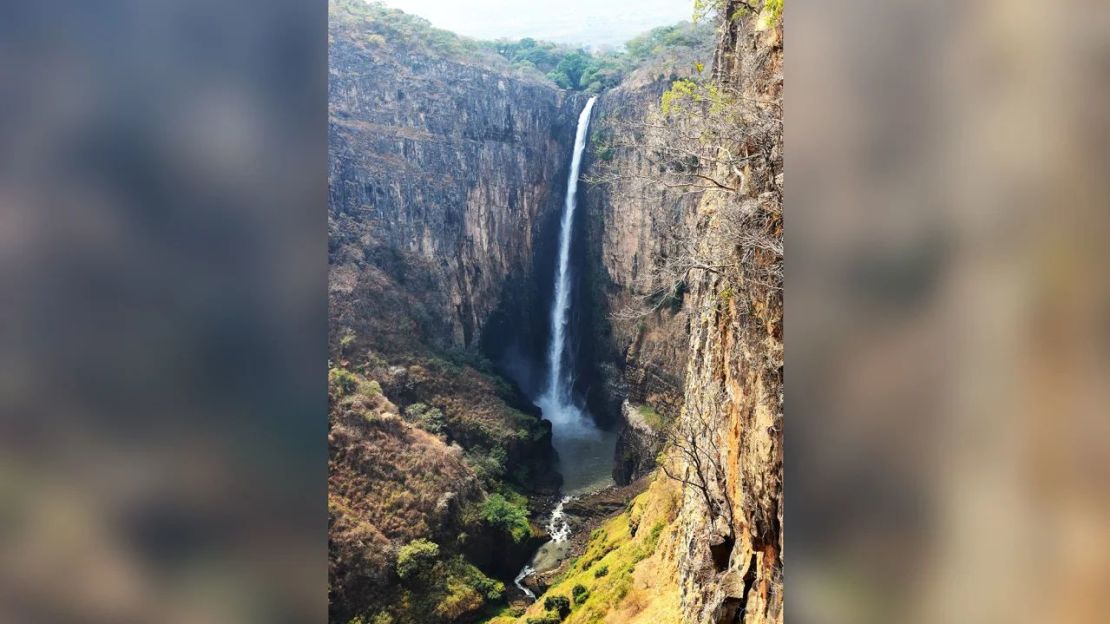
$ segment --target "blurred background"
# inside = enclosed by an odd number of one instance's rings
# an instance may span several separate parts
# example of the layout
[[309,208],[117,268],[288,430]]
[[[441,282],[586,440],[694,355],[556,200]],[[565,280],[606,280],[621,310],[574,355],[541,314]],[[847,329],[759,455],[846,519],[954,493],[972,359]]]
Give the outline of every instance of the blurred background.
[[1110,219],[1110,3],[1089,1],[892,2],[888,0],[791,0],[786,3],[786,415],[786,593],[788,621],[812,623],[969,622],[1110,622],[1110,324],[1109,233]]
[[[321,1],[109,1],[12,3],[0,10],[0,601],[0,622],[314,622],[326,618],[326,4]],[[787,320],[786,535],[787,619],[799,623],[1110,621],[1110,396],[1110,280],[1105,276],[1110,220],[1110,6],[1103,2],[792,0],[786,3]]]
[[0,622],[321,622],[326,612],[326,7],[323,1],[108,0],[101,2],[8,2],[0,11],[0,449]]

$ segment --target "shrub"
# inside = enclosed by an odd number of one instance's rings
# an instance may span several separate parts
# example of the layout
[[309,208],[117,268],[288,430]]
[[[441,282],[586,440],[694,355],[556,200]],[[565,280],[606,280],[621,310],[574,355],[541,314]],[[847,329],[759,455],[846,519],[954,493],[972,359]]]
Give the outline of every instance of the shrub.
[[564,596],[557,595],[545,597],[544,604],[545,610],[555,612],[560,616],[560,620],[565,618],[571,612],[571,607],[569,599]]
[[458,621],[484,607],[488,601],[493,602],[501,599],[504,591],[504,584],[488,577],[461,556],[457,556],[447,561],[435,564],[431,577],[435,585],[430,593],[435,601],[434,612],[442,621]]
[[424,539],[416,539],[401,548],[398,553],[396,567],[398,575],[401,579],[427,579],[439,555],[439,545]]
[[638,414],[651,429],[656,432],[662,432],[666,427],[666,420],[655,408],[649,405],[642,405],[637,408]]
[[523,501],[511,501],[499,492],[491,495],[481,506],[479,510],[482,519],[490,526],[509,533],[515,542],[519,543],[531,536],[531,527],[528,521],[528,513]]
[[422,403],[415,403],[405,408],[404,413],[405,418],[411,423],[430,433],[437,434],[443,433],[446,427],[446,422],[442,411],[437,408],[426,405]]
[[580,584],[576,584],[572,589],[572,594],[575,605],[582,605],[589,597],[589,590],[584,586]]
[[602,566],[596,570],[595,570],[594,574],[595,578],[600,578],[606,576],[608,573],[608,566]]
[[483,603],[483,598],[475,588],[457,579],[449,579],[446,585],[447,592],[437,604],[434,610],[439,617],[447,621],[455,621],[465,615],[482,607]]
[[358,377],[346,369],[336,367],[329,370],[329,381],[333,387],[338,388],[338,396],[345,396],[355,391],[358,386]]
[[548,614],[540,617],[530,617],[526,620],[526,624],[559,624],[563,620],[556,615]]

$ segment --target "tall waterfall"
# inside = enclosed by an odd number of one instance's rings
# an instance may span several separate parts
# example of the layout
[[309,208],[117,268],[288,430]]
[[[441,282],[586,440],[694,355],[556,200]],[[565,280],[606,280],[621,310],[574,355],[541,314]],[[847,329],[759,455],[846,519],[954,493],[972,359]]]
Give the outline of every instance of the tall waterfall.
[[570,307],[570,250],[578,182],[582,157],[586,144],[592,109],[597,97],[591,97],[579,116],[572,160],[568,179],[565,203],[560,226],[558,261],[555,278],[554,295],[551,311],[551,339],[548,351],[548,381],[545,396],[539,400],[546,416],[555,424],[564,423],[581,418],[581,413],[572,403],[570,387],[573,381],[565,371],[564,359],[567,348],[567,332]]
[[612,469],[616,437],[614,432],[602,431],[584,411],[575,405],[572,395],[573,375],[566,365],[568,330],[571,302],[570,251],[578,182],[582,157],[586,144],[591,114],[596,98],[590,98],[580,115],[567,186],[566,199],[560,225],[558,263],[556,269],[551,316],[551,340],[547,353],[548,377],[546,390],[535,401],[552,425],[554,446],[559,456],[559,470],[563,477],[563,489],[566,494],[553,511],[546,527],[550,540],[542,546],[514,580],[516,586],[529,598],[536,598],[523,584],[524,579],[536,572],[549,572],[568,555],[572,526],[563,506],[576,495],[595,491],[612,484]]

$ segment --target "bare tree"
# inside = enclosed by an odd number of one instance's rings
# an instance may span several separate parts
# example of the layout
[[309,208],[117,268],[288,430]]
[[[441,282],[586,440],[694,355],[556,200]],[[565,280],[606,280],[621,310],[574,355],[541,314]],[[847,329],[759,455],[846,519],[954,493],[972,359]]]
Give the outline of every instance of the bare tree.
[[[596,144],[601,157],[589,182],[608,185],[617,193],[625,183],[639,182],[687,193],[701,193],[703,204],[714,206],[697,224],[673,234],[675,244],[651,263],[648,282],[651,286],[632,305],[613,314],[619,320],[629,320],[645,316],[681,295],[689,281],[699,273],[719,276],[720,288],[754,297],[766,296],[767,291],[781,291],[783,278],[782,199],[782,103],[776,99],[756,99],[742,95],[743,75],[753,75],[767,59],[756,58],[742,67],[741,78],[725,81],[718,76],[674,81],[658,105],[643,115],[629,109],[615,111],[606,116]],[[629,159],[639,160],[638,166],[628,166]]]
[[728,527],[735,527],[733,502],[729,493],[726,480],[727,473],[723,464],[719,447],[715,440],[714,432],[719,430],[703,411],[699,411],[670,423],[659,435],[668,446],[676,450],[684,461],[684,470],[678,471],[664,463],[659,464],[666,477],[693,489],[700,494],[711,516],[724,518]]

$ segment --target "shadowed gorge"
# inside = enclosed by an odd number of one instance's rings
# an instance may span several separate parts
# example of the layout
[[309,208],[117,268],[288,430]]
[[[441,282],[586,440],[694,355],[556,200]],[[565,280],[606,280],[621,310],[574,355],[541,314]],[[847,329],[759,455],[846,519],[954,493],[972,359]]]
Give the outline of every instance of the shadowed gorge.
[[[781,137],[763,127],[778,109],[782,28],[774,4],[734,22],[725,7],[704,7],[701,24],[658,28],[614,52],[592,52],[530,40],[483,42],[458,37],[411,15],[361,0],[331,0],[329,35],[329,621],[344,624],[781,621],[781,486],[777,436],[781,425],[781,290],[752,287],[778,280],[781,257]],[[746,107],[757,89],[766,106]],[[705,189],[703,177],[730,191]]]

